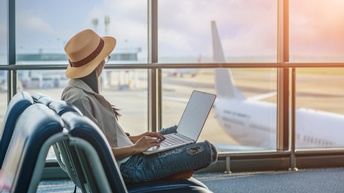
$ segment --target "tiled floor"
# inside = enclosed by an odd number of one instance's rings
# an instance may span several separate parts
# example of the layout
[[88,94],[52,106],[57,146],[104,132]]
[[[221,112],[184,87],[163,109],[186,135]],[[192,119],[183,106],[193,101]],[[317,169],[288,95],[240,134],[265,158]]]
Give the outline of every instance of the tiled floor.
[[[194,177],[198,179],[208,186],[209,189],[216,193],[225,193],[229,192],[240,193],[297,193],[340,193],[344,192],[344,168],[328,168],[326,169],[318,169],[300,170],[296,172],[282,171],[257,172],[247,173],[235,173],[229,174],[217,173],[195,174]],[[39,186],[37,192],[42,193],[70,193],[74,191],[75,185],[69,180],[50,180],[48,181],[42,181]],[[76,192],[81,192],[79,188]]]

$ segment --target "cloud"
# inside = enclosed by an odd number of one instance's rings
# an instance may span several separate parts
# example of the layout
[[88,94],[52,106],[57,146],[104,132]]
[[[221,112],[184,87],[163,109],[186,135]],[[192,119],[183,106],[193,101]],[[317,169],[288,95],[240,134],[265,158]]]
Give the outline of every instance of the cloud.
[[[130,1],[106,1],[102,4],[98,4],[91,9],[87,17],[90,22],[93,19],[98,19],[98,23],[96,31],[101,35],[110,35],[115,36],[118,42],[117,46],[127,46],[131,42],[137,42],[136,47],[146,47],[147,43],[147,15],[146,10],[147,6],[146,1],[138,0],[132,0]],[[110,22],[106,29],[104,17],[108,17]],[[96,26],[92,26],[93,30]]]
[[59,36],[58,35],[58,30],[54,30],[54,23],[48,20],[49,17],[45,17],[42,13],[38,11],[34,13],[32,10],[23,10],[18,12],[16,22],[17,20],[16,27],[16,33],[17,31],[16,37],[17,49],[18,53],[37,52],[42,50],[45,51],[62,52],[61,43],[58,43]]
[[160,37],[173,39],[175,37],[169,35],[170,31],[174,31],[175,36],[184,41],[183,48],[174,46],[181,44],[176,42],[163,39],[158,40],[167,42],[166,47],[161,54],[175,52],[181,54],[189,54],[195,55],[199,54],[212,56],[211,43],[211,37],[210,22],[215,19],[226,55],[255,55],[259,54],[268,55],[272,55],[276,53],[276,3],[272,1],[252,0],[239,1],[237,0],[219,0],[215,1],[184,1],[180,4],[170,1],[159,1],[159,36]]
[[37,15],[32,14],[26,15],[28,14],[22,14],[24,15],[19,14],[19,19],[17,20],[18,24],[18,26],[21,26],[27,30],[32,32],[45,33],[54,33],[54,29],[53,28],[52,23]]

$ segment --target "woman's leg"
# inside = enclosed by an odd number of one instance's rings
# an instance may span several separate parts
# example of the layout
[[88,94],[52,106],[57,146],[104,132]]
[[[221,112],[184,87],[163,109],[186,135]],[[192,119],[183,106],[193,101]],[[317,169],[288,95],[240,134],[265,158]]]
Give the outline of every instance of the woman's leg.
[[164,128],[159,131],[159,133],[163,135],[172,133],[176,133],[177,125],[173,126],[167,128]]
[[135,183],[145,181],[150,181],[165,178],[172,175],[183,172],[188,171],[195,171],[204,168],[217,161],[217,153],[215,147],[207,141],[206,141],[185,146],[171,150],[147,156],[143,155],[143,154],[132,156],[127,162],[123,163],[120,167],[124,181],[127,183]]

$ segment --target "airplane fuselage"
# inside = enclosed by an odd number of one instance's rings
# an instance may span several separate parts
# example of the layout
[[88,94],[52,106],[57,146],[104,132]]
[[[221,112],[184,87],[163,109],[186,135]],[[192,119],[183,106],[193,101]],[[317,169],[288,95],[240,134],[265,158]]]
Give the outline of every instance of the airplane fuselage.
[[[216,102],[214,106],[217,118],[224,129],[235,139],[242,145],[249,146],[253,146],[271,149],[276,147],[277,108],[275,104],[266,102],[223,98],[217,98]],[[335,147],[344,145],[344,141],[341,136],[344,136],[344,115],[337,114],[326,112],[307,109],[296,109],[296,133],[295,135],[297,148],[320,147]]]

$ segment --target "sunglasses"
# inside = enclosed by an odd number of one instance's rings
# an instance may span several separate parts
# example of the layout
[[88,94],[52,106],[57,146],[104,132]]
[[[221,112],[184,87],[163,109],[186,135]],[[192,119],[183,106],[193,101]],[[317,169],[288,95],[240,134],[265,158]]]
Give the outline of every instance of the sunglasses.
[[110,59],[111,58],[109,54],[109,56],[107,56],[104,60],[106,64]]

